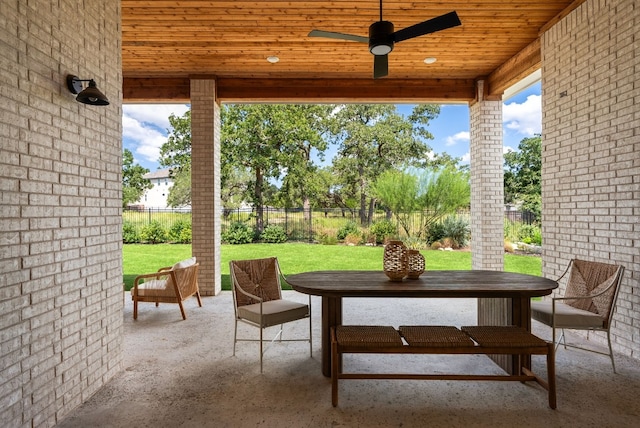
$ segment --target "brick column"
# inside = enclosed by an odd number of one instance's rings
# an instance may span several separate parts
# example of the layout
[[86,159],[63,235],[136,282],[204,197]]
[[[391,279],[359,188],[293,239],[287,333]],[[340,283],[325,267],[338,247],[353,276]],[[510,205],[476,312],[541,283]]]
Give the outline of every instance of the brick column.
[[220,231],[221,219],[220,178],[220,107],[216,100],[216,81],[211,79],[193,79],[191,83],[191,144],[192,168],[191,172],[192,196],[192,253],[200,263],[199,284],[201,295],[216,295],[221,291],[220,258],[221,235]]
[[[478,100],[470,106],[471,219],[471,231],[472,269],[503,271],[504,247],[504,205],[502,106],[502,100],[487,100],[483,98],[484,81],[478,81]],[[487,299],[478,299],[477,315],[479,325],[506,325],[513,324],[510,299]],[[508,372],[512,372],[513,362],[511,356],[497,355],[491,358],[500,366]]]
[[504,240],[503,236],[504,208],[502,109],[502,104],[501,100],[491,101],[482,99],[483,83],[481,80],[478,84],[479,100],[470,106],[470,123],[471,211],[471,229],[472,269],[503,270]]

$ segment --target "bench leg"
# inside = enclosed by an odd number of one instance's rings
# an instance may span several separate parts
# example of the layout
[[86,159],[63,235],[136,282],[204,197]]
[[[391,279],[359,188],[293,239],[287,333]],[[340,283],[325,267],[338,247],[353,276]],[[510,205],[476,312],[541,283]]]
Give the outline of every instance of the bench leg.
[[332,395],[332,406],[335,407],[338,405],[338,384],[339,366],[340,364],[338,354],[336,338],[332,338],[331,345],[331,373]]

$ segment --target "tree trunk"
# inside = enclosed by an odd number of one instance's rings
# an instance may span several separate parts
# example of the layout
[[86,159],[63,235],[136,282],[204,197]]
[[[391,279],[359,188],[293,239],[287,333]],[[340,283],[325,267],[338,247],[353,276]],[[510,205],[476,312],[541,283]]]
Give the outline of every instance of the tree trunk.
[[305,197],[303,202],[303,206],[304,220],[306,221],[310,221],[311,217],[311,205],[310,201],[308,197]]
[[359,174],[360,178],[359,182],[360,192],[360,206],[359,210],[360,224],[366,226],[367,222],[366,215],[366,202],[365,185],[365,181],[363,177],[364,173],[360,167]]
[[376,200],[375,198],[371,198],[369,202],[369,206],[367,222],[367,226],[370,226],[373,218],[374,211]]
[[261,234],[264,229],[264,216],[263,195],[263,191],[264,178],[261,169],[257,167],[256,172],[255,199],[256,219],[256,230],[257,234]]

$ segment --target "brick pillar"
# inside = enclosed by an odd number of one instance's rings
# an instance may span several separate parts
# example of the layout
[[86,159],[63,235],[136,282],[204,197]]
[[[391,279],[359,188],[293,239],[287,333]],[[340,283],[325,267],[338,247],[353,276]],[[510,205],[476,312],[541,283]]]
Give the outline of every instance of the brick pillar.
[[491,101],[482,99],[483,84],[481,80],[478,84],[478,101],[470,106],[470,121],[471,213],[471,231],[472,269],[503,270],[504,243],[503,245],[504,211],[503,160],[502,104],[500,100]]
[[199,284],[201,295],[216,295],[221,291],[220,258],[221,236],[220,230],[221,222],[220,175],[220,107],[216,100],[216,81],[211,79],[193,79],[191,83],[191,144],[192,168],[191,172],[192,190],[192,253],[200,263]]
[[[472,268],[477,269],[502,271],[504,264],[504,208],[502,100],[487,100],[483,98],[484,81],[478,81],[478,100],[470,106],[471,204],[471,232]],[[477,313],[479,325],[506,325],[513,324],[510,299],[486,299],[478,299]],[[503,355],[496,355],[491,358],[500,366],[508,372],[512,371],[512,357]]]

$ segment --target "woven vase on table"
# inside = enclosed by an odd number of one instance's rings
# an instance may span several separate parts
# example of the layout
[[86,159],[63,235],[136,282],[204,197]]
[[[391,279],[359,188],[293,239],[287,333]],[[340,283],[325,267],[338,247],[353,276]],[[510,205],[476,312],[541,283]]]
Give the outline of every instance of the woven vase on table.
[[413,250],[409,249],[407,252],[407,258],[408,270],[407,277],[410,279],[418,279],[421,274],[425,271],[425,259],[423,255],[417,250]]
[[407,249],[406,248],[402,241],[389,241],[385,247],[383,258],[383,269],[385,273],[391,281],[401,281],[407,275],[408,271]]

